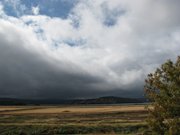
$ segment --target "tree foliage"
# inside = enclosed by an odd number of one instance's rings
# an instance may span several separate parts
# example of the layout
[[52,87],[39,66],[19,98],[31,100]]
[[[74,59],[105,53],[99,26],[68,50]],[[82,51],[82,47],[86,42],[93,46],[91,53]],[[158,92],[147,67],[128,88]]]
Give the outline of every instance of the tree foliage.
[[159,68],[157,68],[155,72],[148,75],[147,79],[144,81],[146,82],[145,86],[145,90],[146,96],[151,102],[151,104],[147,107],[149,112],[149,116],[147,120],[147,121],[152,132],[156,135],[180,135],[180,55],[175,63],[173,63],[170,59]]

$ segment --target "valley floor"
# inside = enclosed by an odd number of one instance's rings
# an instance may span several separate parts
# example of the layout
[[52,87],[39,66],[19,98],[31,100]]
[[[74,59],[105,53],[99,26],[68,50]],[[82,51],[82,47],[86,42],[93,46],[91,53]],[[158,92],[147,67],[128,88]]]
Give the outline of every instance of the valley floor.
[[145,121],[148,112],[144,109],[144,105],[81,105],[79,106],[0,106],[0,131],[1,135],[47,135],[70,134],[142,134],[147,127]]

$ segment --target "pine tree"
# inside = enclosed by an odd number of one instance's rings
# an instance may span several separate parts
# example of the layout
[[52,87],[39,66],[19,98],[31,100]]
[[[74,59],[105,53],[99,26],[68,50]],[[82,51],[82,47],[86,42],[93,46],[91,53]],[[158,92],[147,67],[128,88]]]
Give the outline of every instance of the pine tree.
[[144,81],[146,82],[145,87],[145,94],[151,103],[152,104],[148,105],[149,116],[147,120],[149,126],[154,135],[180,135],[180,55],[175,63],[173,63],[170,59],[159,68],[157,68],[155,72],[148,75],[147,79]]

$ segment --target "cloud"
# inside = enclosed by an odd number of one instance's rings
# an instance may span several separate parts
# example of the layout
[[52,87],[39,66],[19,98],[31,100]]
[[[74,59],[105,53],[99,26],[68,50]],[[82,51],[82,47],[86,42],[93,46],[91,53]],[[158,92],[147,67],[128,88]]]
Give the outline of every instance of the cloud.
[[[152,71],[166,60],[170,58],[174,60],[180,52],[179,42],[180,44],[180,19],[178,11],[180,4],[179,0],[168,1],[170,0],[160,0],[155,2],[154,0],[112,0],[114,1],[102,0],[98,1],[94,0],[82,0],[75,4],[67,18],[62,17],[53,17],[39,14],[37,7],[32,9],[35,15],[24,15],[20,17],[5,16],[0,18],[0,81],[0,94],[3,96],[25,97],[48,98],[53,97],[58,98],[88,97],[105,95],[132,96],[136,96],[142,91],[146,75]],[[1,7],[0,13],[4,11]]]
[[32,12],[34,15],[38,15],[40,10],[39,7],[40,6],[35,6],[37,7],[32,7]]

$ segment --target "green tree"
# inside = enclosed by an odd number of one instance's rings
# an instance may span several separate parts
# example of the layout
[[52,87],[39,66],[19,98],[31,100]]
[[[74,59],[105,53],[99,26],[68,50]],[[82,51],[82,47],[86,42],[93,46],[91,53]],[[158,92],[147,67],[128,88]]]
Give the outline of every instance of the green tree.
[[145,94],[147,98],[151,103],[151,104],[147,106],[147,108],[149,112],[149,116],[147,120],[149,126],[154,135],[180,135],[180,55],[175,63],[173,63],[170,59],[159,68],[157,68],[155,72],[148,75],[146,80],[145,81]]

